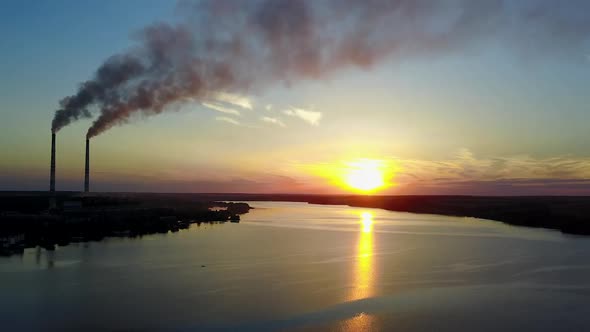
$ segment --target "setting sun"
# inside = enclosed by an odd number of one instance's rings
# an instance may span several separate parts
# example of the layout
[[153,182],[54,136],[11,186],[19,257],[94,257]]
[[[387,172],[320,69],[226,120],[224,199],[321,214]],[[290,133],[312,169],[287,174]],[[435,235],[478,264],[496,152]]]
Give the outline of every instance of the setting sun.
[[359,158],[357,159],[350,159],[332,163],[323,163],[312,165],[308,165],[304,169],[312,175],[328,180],[327,184],[346,192],[351,192],[363,194],[371,194],[385,190],[395,185],[393,179],[400,168],[393,160]]
[[360,160],[349,165],[349,169],[345,175],[344,181],[346,185],[356,190],[363,192],[370,192],[376,190],[385,186],[385,175],[380,162],[373,160]]

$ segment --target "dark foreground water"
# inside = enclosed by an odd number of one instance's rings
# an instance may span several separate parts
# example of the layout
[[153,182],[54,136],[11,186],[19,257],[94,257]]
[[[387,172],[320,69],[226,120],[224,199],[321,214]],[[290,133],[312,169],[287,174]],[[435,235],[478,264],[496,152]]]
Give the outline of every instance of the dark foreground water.
[[50,252],[28,248],[23,256],[0,257],[0,331],[52,330],[161,331],[243,330],[332,331],[493,331],[504,330],[523,331],[590,330],[590,238],[564,236],[554,231],[520,228],[483,220],[402,213],[337,206],[321,206],[298,203],[252,202],[256,209],[244,216],[240,224],[193,225],[189,230],[139,239],[108,239],[102,242],[74,244]]

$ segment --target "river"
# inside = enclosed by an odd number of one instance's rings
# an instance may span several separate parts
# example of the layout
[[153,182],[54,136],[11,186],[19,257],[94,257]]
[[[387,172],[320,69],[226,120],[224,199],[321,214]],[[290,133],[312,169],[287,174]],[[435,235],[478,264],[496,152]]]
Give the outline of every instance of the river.
[[374,209],[278,202],[249,202],[255,209],[242,216],[241,223],[195,224],[181,232],[145,236],[139,239],[111,238],[98,242],[72,244],[55,250],[27,249],[22,256],[0,257],[0,319],[2,330],[41,331],[84,330],[89,331],[237,331],[379,331],[383,330],[418,331],[577,330],[590,330],[590,238],[564,235],[556,231],[518,227],[480,219],[392,212]]

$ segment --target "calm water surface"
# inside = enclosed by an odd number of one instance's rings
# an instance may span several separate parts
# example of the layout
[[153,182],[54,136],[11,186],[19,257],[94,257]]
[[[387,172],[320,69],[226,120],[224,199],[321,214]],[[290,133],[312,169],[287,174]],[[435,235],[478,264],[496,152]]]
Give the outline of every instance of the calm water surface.
[[396,330],[401,331],[495,331],[499,330],[574,331],[590,330],[590,238],[565,236],[553,231],[515,227],[485,220],[389,212],[381,210],[293,203],[251,202],[254,209],[237,224],[193,225],[189,230],[134,239],[111,238],[101,242],[73,244],[50,252],[28,248],[23,256],[0,257],[0,320],[3,330],[195,331],[207,330],[364,331]]

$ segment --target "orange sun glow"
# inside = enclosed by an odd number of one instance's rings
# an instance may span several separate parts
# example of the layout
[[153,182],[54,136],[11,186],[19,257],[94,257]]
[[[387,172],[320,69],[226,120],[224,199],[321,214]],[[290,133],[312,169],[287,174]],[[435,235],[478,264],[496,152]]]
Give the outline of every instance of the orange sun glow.
[[348,192],[353,192],[361,194],[373,194],[395,185],[392,181],[395,175],[400,169],[394,161],[390,160],[361,158],[333,163],[322,163],[308,166],[307,171],[316,176],[328,179],[330,184]]
[[349,187],[357,191],[368,193],[375,191],[385,186],[385,173],[380,162],[375,160],[362,159],[358,161],[349,163],[348,169],[344,175],[344,183]]

